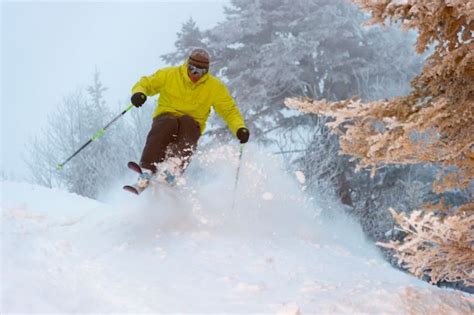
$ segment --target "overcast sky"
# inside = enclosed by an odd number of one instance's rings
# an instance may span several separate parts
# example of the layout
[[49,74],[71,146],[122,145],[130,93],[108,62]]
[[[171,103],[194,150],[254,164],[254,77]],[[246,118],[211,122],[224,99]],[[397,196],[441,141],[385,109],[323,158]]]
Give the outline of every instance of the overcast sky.
[[1,1],[1,168],[7,176],[25,176],[25,167],[21,156],[29,139],[45,126],[48,113],[54,110],[66,95],[91,84],[95,69],[100,70],[102,82],[109,88],[105,95],[108,104],[124,103],[128,98],[131,86],[143,75],[150,74],[160,67],[165,65],[158,56],[173,51],[176,34],[190,17],[194,19],[201,30],[208,29],[224,19],[223,9],[230,1],[202,1],[147,1],[143,2],[127,1],[48,1]]

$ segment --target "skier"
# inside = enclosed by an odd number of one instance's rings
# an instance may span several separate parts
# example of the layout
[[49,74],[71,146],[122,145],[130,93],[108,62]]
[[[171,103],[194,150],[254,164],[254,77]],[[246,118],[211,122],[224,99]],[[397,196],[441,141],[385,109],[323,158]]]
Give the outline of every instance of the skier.
[[153,116],[153,121],[151,129],[148,134],[141,158],[140,163],[142,170],[138,182],[139,187],[146,187],[152,177],[156,176],[160,180],[170,183],[185,170],[196,147],[199,137],[204,131],[211,107],[222,117],[234,135],[239,139],[242,144],[247,142],[249,138],[249,131],[233,99],[224,84],[217,78],[209,73],[210,57],[209,53],[203,48],[194,48],[181,66],[168,67],[161,69],[149,76],[144,76],[136,83],[132,89],[131,103],[137,107],[141,107],[149,96],[160,94]]

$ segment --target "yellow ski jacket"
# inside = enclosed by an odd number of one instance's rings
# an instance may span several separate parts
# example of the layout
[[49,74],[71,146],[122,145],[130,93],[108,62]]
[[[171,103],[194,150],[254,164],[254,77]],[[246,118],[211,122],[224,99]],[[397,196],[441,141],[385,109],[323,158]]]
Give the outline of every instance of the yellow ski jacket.
[[153,118],[164,113],[169,113],[176,116],[188,115],[194,118],[200,124],[201,134],[205,129],[207,119],[210,113],[211,105],[215,110],[224,120],[234,135],[236,135],[237,130],[242,127],[246,127],[241,114],[227,88],[219,79],[208,73],[204,74],[195,84],[191,81],[187,73],[187,61],[180,66],[170,67],[161,69],[149,76],[144,76],[136,83],[132,89],[132,93],[141,92],[148,96],[160,94],[157,102],[157,106],[153,114]]

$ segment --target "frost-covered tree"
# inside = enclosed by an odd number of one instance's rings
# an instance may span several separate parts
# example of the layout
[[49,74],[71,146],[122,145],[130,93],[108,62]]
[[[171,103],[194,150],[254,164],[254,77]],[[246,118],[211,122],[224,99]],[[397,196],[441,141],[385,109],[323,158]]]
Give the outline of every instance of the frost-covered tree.
[[289,118],[283,103],[285,97],[303,95],[313,98],[341,99],[356,94],[368,99],[374,92],[369,89],[376,82],[381,85],[397,80],[407,83],[416,70],[413,57],[406,59],[411,49],[405,38],[388,35],[377,28],[367,30],[360,27],[364,17],[355,6],[343,0],[321,0],[315,1],[293,0],[266,0],[260,1],[240,0],[231,2],[231,7],[226,9],[226,20],[207,33],[209,48],[216,57],[215,68],[228,82],[253,131],[254,136],[266,137],[272,130],[304,124],[309,120],[303,117],[299,119]]
[[441,218],[432,212],[414,211],[409,215],[398,213],[391,209],[390,210],[399,227],[406,235],[402,242],[393,240],[389,243],[377,243],[382,247],[393,249],[401,265],[417,276],[422,278],[428,273],[433,284],[443,281],[452,282],[463,281],[465,285],[474,287],[474,256],[473,252],[474,234],[474,216],[470,214],[474,211],[471,205],[465,205],[464,211],[460,211],[458,215],[452,215]]
[[34,182],[50,187],[63,187],[73,192],[86,196],[95,198],[112,184],[116,178],[120,176],[125,164],[131,153],[124,139],[130,138],[123,121],[118,121],[108,129],[107,133],[93,142],[66,164],[64,168],[60,170],[56,169],[56,165],[62,162],[74,152],[102,127],[109,122],[113,115],[105,103],[103,94],[107,89],[101,84],[99,72],[95,72],[92,86],[87,87],[87,94],[80,90],[64,98],[63,103],[48,117],[48,124],[44,131],[31,142],[26,162],[29,167]]
[[36,135],[29,144],[25,161],[29,168],[31,175],[31,181],[48,187],[63,186],[56,168],[56,165],[65,157],[73,152],[78,148],[77,144],[79,141],[75,132],[72,127],[78,119],[79,115],[79,109],[85,101],[82,91],[77,91],[63,98],[61,105],[56,108],[48,117],[48,122],[46,128]]
[[[409,79],[416,73],[418,61],[411,52],[410,42],[393,29],[383,32],[379,28],[365,29],[361,27],[363,16],[355,6],[344,0],[320,0],[316,1],[292,0],[233,0],[225,11],[226,19],[211,30],[201,31],[192,19],[184,23],[175,43],[176,51],[160,57],[169,64],[177,64],[183,61],[191,48],[197,46],[206,47],[211,53],[213,61],[211,65],[212,71],[226,81],[244,114],[252,131],[253,139],[268,140],[275,130],[286,132],[297,125],[311,125],[312,120],[305,117],[295,118],[295,113],[288,114],[283,102],[285,97],[299,95],[318,98],[323,97],[336,100],[355,94],[368,99],[383,96],[399,95],[407,88]],[[397,87],[390,90],[386,87]]]
[[[420,53],[433,45],[433,50],[426,62],[421,74],[412,81],[412,91],[407,95],[388,100],[383,100],[366,103],[354,99],[331,103],[324,100],[316,101],[305,99],[287,99],[287,105],[305,112],[318,113],[335,118],[328,126],[340,134],[341,151],[359,159],[359,168],[371,167],[373,175],[382,164],[401,164],[430,163],[439,165],[440,174],[432,186],[435,192],[467,189],[472,191],[472,183],[474,176],[474,85],[473,65],[474,61],[474,43],[472,39],[474,11],[470,2],[460,0],[446,1],[417,0],[399,1],[376,0],[353,0],[372,14],[371,23],[384,23],[388,19],[399,22],[403,28],[418,30],[417,48]],[[470,257],[474,257],[472,216],[474,216],[472,198],[465,205],[458,207],[443,204],[435,209],[443,207],[446,211],[438,221],[431,214],[417,213],[402,220],[400,216],[394,216],[403,228],[413,226],[410,236],[400,243],[392,244],[392,248],[396,251],[401,263],[418,276],[429,274],[434,282],[443,279],[448,281],[463,280],[469,285],[473,283],[473,261],[466,265],[464,255],[458,255],[456,251],[447,251],[445,245],[460,248]],[[434,207],[425,207],[426,212]]]
[[182,63],[186,59],[190,52],[193,47],[199,47],[206,48],[204,41],[204,37],[202,33],[194,20],[191,17],[187,22],[182,25],[181,31],[177,33],[177,39],[175,42],[176,51],[171,53],[166,54],[161,56],[161,59],[165,61],[166,63],[174,65]]

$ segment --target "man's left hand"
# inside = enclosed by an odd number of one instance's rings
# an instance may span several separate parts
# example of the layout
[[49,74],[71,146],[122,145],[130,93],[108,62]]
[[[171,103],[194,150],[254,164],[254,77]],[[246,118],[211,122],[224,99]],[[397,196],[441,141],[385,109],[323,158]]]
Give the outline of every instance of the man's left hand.
[[238,129],[236,135],[238,139],[239,139],[241,144],[247,143],[249,139],[249,136],[250,134],[248,129],[244,127]]

